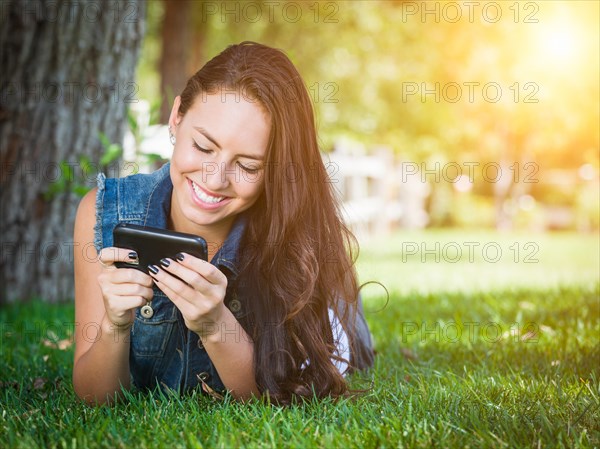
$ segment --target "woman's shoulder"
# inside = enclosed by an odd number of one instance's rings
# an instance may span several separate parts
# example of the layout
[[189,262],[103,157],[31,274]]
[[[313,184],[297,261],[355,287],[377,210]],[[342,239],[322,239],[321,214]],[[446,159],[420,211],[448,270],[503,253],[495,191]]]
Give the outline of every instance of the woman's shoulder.
[[97,193],[98,191],[98,187],[94,187],[83,196],[78,206],[77,213],[77,217],[90,215],[90,213],[93,218],[95,216],[96,200]]
[[93,238],[93,231],[96,218],[96,197],[98,188],[94,187],[83,196],[78,206],[74,226],[74,232],[76,240],[82,239],[87,241]]

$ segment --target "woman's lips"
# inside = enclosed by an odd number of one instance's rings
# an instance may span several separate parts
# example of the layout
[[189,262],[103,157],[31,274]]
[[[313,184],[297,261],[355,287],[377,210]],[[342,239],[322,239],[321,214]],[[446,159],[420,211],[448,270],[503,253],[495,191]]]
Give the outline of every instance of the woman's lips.
[[197,184],[190,179],[187,179],[191,189],[192,198],[195,203],[204,209],[217,209],[221,207],[231,201],[231,197],[221,196],[215,196],[207,192],[203,189]]

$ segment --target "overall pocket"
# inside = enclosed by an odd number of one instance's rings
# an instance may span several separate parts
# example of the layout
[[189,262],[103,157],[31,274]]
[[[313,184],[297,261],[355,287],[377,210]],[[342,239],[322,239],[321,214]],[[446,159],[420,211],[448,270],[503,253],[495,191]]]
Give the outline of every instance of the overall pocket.
[[152,357],[163,357],[168,346],[169,340],[175,336],[173,332],[177,319],[177,310],[175,306],[166,295],[156,288],[154,288],[154,295],[151,304],[154,313],[151,318],[146,318],[142,316],[139,309],[136,310],[136,317],[131,332],[131,351],[134,356],[143,358]]

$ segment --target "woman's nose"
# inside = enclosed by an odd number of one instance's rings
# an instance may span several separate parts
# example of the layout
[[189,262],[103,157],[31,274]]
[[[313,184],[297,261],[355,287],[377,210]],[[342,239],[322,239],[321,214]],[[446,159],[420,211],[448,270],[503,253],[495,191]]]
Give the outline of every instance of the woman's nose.
[[205,163],[203,169],[203,176],[206,187],[214,192],[218,192],[221,191],[229,186],[231,177],[235,175],[234,170],[230,168],[228,164],[223,161],[218,162],[213,162]]

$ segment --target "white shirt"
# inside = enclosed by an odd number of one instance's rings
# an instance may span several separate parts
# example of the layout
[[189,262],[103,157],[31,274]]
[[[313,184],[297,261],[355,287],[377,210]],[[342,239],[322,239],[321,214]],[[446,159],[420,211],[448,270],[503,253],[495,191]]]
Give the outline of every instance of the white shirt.
[[[350,360],[350,353],[348,337],[336,315],[334,313],[333,309],[329,308],[329,320],[331,325],[334,343],[336,348],[335,354],[346,360]],[[348,367],[348,363],[344,361],[334,360],[332,361],[340,373],[344,374]]]
[[[342,326],[339,320],[330,307],[328,310],[329,314],[329,319],[332,330],[333,337],[335,348],[335,355],[349,361],[350,356],[349,341],[347,335]],[[332,359],[333,363],[341,374],[344,374],[348,367],[348,362]],[[302,365],[300,369],[305,369],[309,362],[308,358]]]

